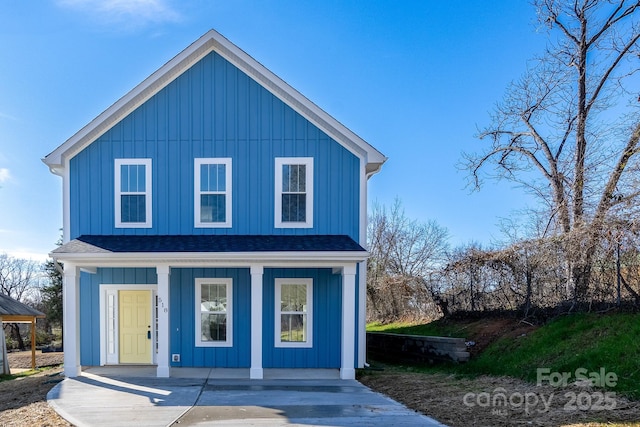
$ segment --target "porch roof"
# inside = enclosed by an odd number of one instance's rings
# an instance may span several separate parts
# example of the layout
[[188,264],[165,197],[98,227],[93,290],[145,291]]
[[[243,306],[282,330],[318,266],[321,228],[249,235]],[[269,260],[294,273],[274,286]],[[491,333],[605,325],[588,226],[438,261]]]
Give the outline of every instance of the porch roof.
[[263,262],[270,265],[283,265],[287,262],[311,262],[315,264],[328,263],[332,265],[348,262],[360,262],[368,258],[369,253],[350,237],[345,235],[82,235],[52,251],[51,256],[55,259],[75,262],[88,265],[106,266],[112,263],[127,264],[143,264],[168,263],[172,265],[198,263],[196,262],[245,264],[255,262]]
[[83,235],[52,251],[53,254],[77,253],[104,253],[108,252],[119,253],[123,252],[128,253],[158,252],[162,253],[179,252],[297,252],[301,251],[322,252],[330,251],[349,252],[365,252],[367,251],[347,235],[163,235],[151,236],[129,235]]
[[38,318],[45,317],[44,313],[43,313],[16,300],[4,294],[0,294],[0,318],[4,321],[30,321],[34,318]]

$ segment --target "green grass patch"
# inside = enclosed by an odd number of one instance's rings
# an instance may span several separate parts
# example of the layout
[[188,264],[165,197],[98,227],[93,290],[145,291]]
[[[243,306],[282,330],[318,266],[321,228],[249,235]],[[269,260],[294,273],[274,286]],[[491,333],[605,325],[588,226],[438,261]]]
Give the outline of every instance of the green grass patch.
[[531,382],[537,382],[539,368],[546,368],[552,373],[566,373],[570,375],[569,382],[576,380],[576,371],[581,368],[586,376],[603,371],[615,374],[617,378],[616,385],[607,388],[636,399],[640,399],[640,323],[640,316],[636,314],[617,314],[609,315],[587,314],[576,314],[555,320],[526,336],[515,338],[503,338],[491,345],[475,359],[457,368],[463,373],[480,374],[505,375],[521,378]]
[[0,382],[8,381],[24,377],[27,377],[39,373],[54,369],[57,366],[46,366],[48,367],[37,368],[33,370],[24,371],[19,373],[7,375],[4,374],[0,375]]
[[366,332],[379,332],[428,336],[442,336],[460,338],[465,338],[465,334],[467,325],[462,325],[458,323],[452,323],[446,320],[440,319],[429,323],[420,324],[405,322],[397,322],[385,324],[374,322],[367,325]]
[[[561,317],[526,335],[515,337],[502,337],[490,345],[481,353],[465,364],[445,364],[434,366],[406,366],[398,368],[426,372],[446,372],[454,374],[474,376],[485,374],[520,378],[536,384],[538,377],[538,368],[547,369],[550,374],[565,373],[569,375],[568,383],[576,381],[576,371],[587,377],[603,372],[612,373],[617,377],[615,386],[605,388],[633,399],[640,399],[640,314],[616,313],[614,314],[577,314]],[[409,325],[403,324],[373,325],[367,330],[372,331],[463,337],[469,322],[439,322],[434,325]]]

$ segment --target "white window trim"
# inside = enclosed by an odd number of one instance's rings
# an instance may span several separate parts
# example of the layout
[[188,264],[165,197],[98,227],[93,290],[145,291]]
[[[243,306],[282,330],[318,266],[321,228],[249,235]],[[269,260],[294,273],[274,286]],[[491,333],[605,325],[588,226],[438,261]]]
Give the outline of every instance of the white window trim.
[[[313,279],[309,278],[275,278],[275,308],[274,325],[275,347],[286,348],[313,348]],[[281,341],[281,289],[282,285],[301,285],[307,285],[307,331],[306,342],[285,342]]]
[[[275,159],[275,228],[313,228],[314,187],[313,179],[314,175],[313,166],[314,161],[312,157],[281,157]],[[307,199],[306,202],[306,222],[282,222],[282,167],[285,165],[302,165],[306,165],[306,180],[305,178]]]
[[[196,228],[228,228],[232,227],[232,158],[196,158],[194,161],[194,224]],[[226,199],[225,204],[225,222],[201,222],[201,208],[200,204],[202,191],[200,191],[200,176],[201,170],[200,166],[204,164],[222,164],[226,165],[225,172],[226,190],[223,192],[216,192],[212,194],[224,194]]]
[[[115,159],[114,189],[115,199],[115,228],[152,228],[152,160],[148,158],[144,159],[140,158],[131,158],[129,159]],[[144,194],[146,198],[145,204],[146,208],[146,221],[133,223],[131,222],[122,222],[121,213],[121,195],[123,194],[120,189],[121,187],[121,165],[145,165],[145,190]]]
[[[195,278],[195,347],[233,347],[233,280],[230,278]],[[200,306],[201,294],[201,285],[206,283],[225,284],[227,289],[227,326],[226,341],[202,341],[201,304]]]

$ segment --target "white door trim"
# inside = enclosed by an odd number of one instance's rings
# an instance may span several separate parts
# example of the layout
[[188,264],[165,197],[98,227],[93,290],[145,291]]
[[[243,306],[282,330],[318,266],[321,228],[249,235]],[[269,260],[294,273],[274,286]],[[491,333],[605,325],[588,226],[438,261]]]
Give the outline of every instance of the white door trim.
[[[139,291],[144,290],[152,290],[151,312],[152,317],[150,320],[152,327],[152,363],[157,364],[156,341],[156,337],[155,298],[157,295],[157,284],[101,284],[99,287],[100,333],[100,365],[119,364],[119,333],[118,329],[119,325],[118,312],[118,291],[123,290]],[[109,311],[109,295],[115,296],[112,300],[111,313]],[[109,338],[113,339],[113,348],[109,349]],[[108,330],[111,325],[112,331]]]

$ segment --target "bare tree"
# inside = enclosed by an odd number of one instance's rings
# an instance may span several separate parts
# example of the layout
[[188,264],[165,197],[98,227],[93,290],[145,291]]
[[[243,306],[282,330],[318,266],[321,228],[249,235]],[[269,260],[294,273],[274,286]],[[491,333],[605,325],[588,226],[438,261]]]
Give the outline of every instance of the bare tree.
[[544,54],[531,63],[529,70],[509,87],[504,98],[496,107],[490,125],[479,133],[479,138],[491,140],[491,145],[482,153],[465,155],[466,163],[477,189],[481,183],[481,172],[493,165],[492,177],[517,182],[540,198],[548,211],[547,235],[562,235],[566,258],[565,275],[567,297],[579,301],[587,295],[593,260],[608,220],[626,207],[637,206],[640,193],[635,174],[639,169],[638,155],[640,139],[638,61],[640,30],[640,0],[534,0],[539,24],[547,30],[549,43]]
[[[24,303],[34,303],[39,302],[39,278],[41,267],[37,262],[29,260],[11,257],[6,254],[0,254],[0,293],[1,293]],[[25,345],[20,334],[18,323],[9,323],[12,335],[17,342],[20,349],[24,349]]]
[[395,204],[389,209],[374,204],[369,221],[368,232],[369,250],[371,254],[368,264],[368,276],[367,292],[370,310],[375,314],[369,317],[384,320],[397,319],[403,317],[423,317],[432,315],[432,302],[425,293],[429,291],[427,277],[442,264],[448,244],[448,231],[433,221],[421,222],[409,219],[405,214],[400,202],[396,200]]

